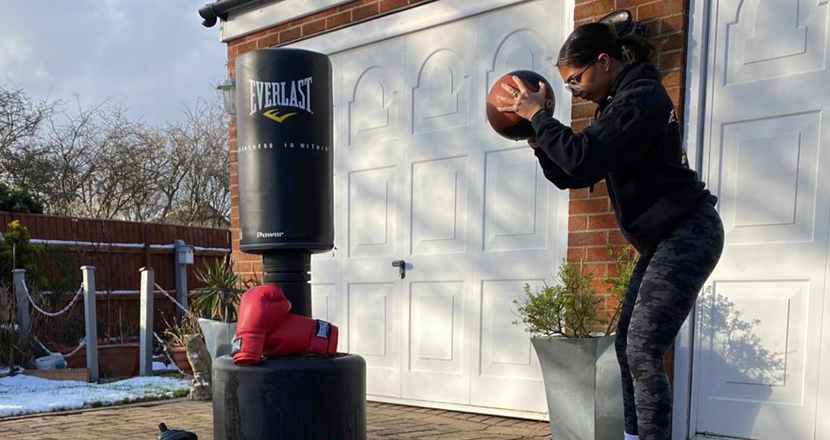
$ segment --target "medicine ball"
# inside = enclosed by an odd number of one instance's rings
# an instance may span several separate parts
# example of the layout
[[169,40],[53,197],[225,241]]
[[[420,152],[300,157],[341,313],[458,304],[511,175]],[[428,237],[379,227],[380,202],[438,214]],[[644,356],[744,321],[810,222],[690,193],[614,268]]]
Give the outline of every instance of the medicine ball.
[[535,72],[527,70],[517,70],[504,75],[497,80],[488,93],[486,108],[488,121],[493,129],[503,137],[513,140],[524,140],[535,136],[535,133],[529,121],[512,112],[501,112],[496,108],[510,105],[497,100],[497,96],[502,96],[513,99],[511,95],[501,85],[506,84],[515,89],[519,88],[511,77],[516,76],[522,79],[529,92],[537,92],[539,88],[538,83],[542,82],[546,85],[547,97],[545,109],[553,113],[554,107],[554,96],[550,83],[541,75]]

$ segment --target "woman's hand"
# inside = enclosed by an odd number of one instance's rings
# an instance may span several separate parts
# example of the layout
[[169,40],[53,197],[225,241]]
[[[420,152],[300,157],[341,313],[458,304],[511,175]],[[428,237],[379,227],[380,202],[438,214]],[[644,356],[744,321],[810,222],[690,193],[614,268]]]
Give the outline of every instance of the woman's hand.
[[517,87],[516,89],[506,84],[502,84],[503,89],[512,95],[512,99],[498,95],[497,99],[507,105],[496,108],[502,112],[513,112],[527,120],[531,120],[536,113],[544,108],[547,93],[546,86],[543,82],[539,82],[539,90],[536,92],[530,92],[520,78],[514,75],[513,80]]

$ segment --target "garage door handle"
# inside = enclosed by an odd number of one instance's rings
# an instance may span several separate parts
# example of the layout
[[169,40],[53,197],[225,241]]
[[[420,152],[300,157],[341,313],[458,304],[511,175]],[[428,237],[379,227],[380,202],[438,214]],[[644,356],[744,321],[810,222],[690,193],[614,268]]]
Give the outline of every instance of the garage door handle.
[[405,260],[395,260],[391,262],[392,267],[396,267],[399,268],[399,274],[401,279],[404,279],[406,274],[406,264]]

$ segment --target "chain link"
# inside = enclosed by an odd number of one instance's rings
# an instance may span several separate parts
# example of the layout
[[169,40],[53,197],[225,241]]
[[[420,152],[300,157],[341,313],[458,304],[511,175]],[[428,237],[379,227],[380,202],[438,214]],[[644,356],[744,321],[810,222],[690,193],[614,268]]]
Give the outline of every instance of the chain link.
[[82,348],[86,346],[86,340],[82,339],[79,345],[75,349],[68,353],[64,354],[57,352],[53,352],[46,347],[36,336],[32,335],[35,342],[49,355],[61,355],[65,358],[69,357],[77,353]]
[[155,288],[162,292],[165,296],[187,315],[191,315],[191,312],[185,307],[181,304],[164,289],[158,284],[154,283]]
[[84,290],[83,282],[73,298],[67,306],[57,312],[49,312],[44,310],[37,305],[34,301],[30,294],[27,286],[24,281],[22,284],[27,297],[31,305],[39,312],[44,315],[51,317],[56,317],[61,315],[65,313],[72,308],[79,299]]

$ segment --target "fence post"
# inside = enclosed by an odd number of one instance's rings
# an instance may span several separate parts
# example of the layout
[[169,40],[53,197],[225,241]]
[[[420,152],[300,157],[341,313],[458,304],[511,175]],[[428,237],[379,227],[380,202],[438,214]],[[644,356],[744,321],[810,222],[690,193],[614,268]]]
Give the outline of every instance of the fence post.
[[90,376],[91,382],[98,382],[99,376],[98,362],[97,331],[96,291],[95,278],[96,268],[93,266],[82,266],[81,269],[83,277],[84,293],[84,307],[86,342],[86,361]]
[[154,341],[153,332],[154,292],[154,272],[152,268],[146,267],[140,269],[141,278],[140,293],[140,376],[148,376],[152,374],[153,341]]
[[16,297],[18,316],[18,330],[22,339],[27,340],[29,336],[30,330],[29,301],[27,297],[25,281],[25,269],[15,269],[12,271],[13,275],[13,287]]
[[[187,265],[192,265],[194,261],[193,246],[187,244],[181,239],[174,240],[175,262],[176,299],[184,308],[188,308],[187,269]],[[184,312],[180,308],[176,307],[176,314],[180,319]]]

